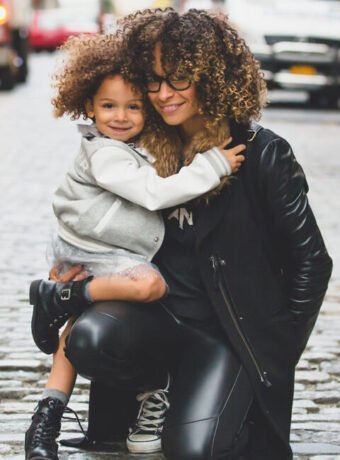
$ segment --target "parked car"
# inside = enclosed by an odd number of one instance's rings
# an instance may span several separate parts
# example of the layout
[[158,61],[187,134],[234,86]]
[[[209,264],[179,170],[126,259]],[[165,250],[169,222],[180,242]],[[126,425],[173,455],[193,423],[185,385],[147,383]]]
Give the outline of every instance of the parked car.
[[250,0],[228,0],[226,10],[230,18],[238,28],[261,64],[269,88],[275,88],[307,91],[312,104],[336,107],[340,96],[340,0],[306,0],[259,0],[255,2]]
[[37,10],[34,12],[29,34],[29,41],[31,49],[36,51],[47,50],[52,51],[64,43],[67,38],[73,35],[77,35],[82,33],[86,33],[90,34],[99,32],[99,27],[97,15],[93,9],[81,8],[68,8],[54,8]]
[[26,81],[28,73],[28,32],[31,15],[31,5],[30,0],[0,0],[0,89],[12,89],[16,82],[22,82]]

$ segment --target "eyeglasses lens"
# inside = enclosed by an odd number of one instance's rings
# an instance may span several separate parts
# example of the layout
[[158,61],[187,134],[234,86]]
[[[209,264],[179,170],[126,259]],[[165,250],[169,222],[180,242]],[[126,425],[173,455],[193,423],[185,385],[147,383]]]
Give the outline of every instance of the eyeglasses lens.
[[180,77],[165,77],[153,76],[148,79],[147,84],[147,90],[150,92],[159,92],[162,84],[164,80],[169,87],[177,91],[183,91],[187,89],[191,86],[191,82],[187,79]]

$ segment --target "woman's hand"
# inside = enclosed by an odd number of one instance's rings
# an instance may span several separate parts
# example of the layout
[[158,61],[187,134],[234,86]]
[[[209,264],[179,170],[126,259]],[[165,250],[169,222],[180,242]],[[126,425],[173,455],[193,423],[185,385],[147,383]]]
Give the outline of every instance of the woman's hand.
[[224,155],[231,167],[233,173],[237,172],[245,159],[244,155],[240,155],[240,153],[246,149],[246,148],[245,144],[240,144],[232,148],[228,149],[224,148],[231,143],[232,139],[230,136],[222,145],[218,146],[218,148],[223,155]]
[[56,282],[61,282],[80,281],[88,277],[88,273],[84,270],[82,265],[78,264],[80,265],[75,265],[73,266],[67,271],[60,275],[59,270],[59,266],[57,265],[53,266],[49,272],[49,279]]

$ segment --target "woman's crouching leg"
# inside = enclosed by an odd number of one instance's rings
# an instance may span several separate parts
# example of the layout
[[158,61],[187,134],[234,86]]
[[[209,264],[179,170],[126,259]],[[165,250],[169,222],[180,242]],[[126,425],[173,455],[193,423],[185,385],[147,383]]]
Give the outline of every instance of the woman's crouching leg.
[[80,375],[86,378],[108,384],[119,385],[135,379],[139,370],[134,366],[133,360],[134,352],[138,346],[135,341],[133,342],[130,338],[128,321],[124,321],[123,313],[125,308],[130,310],[132,305],[122,302],[106,302],[97,305],[95,308],[87,311],[75,322],[66,341],[65,354]]
[[188,331],[188,338],[187,347],[183,351],[180,366],[172,384],[170,395],[170,408],[166,420],[162,438],[162,444],[165,455],[168,460],[235,460],[246,446],[246,429],[245,420],[253,398],[253,392],[247,374],[223,336],[212,336],[208,333],[197,331],[196,333]]
[[[150,366],[146,366],[142,358],[147,356],[148,340],[153,331],[148,331],[149,324],[153,324],[150,315],[156,320],[158,316],[162,317],[163,313],[158,306],[153,304],[145,305],[134,303],[114,301],[98,303],[94,309],[88,310],[75,322],[66,341],[65,354],[80,375],[91,380],[105,383],[110,385],[138,389],[143,387],[158,377],[149,373]],[[148,356],[148,365],[150,360]]]

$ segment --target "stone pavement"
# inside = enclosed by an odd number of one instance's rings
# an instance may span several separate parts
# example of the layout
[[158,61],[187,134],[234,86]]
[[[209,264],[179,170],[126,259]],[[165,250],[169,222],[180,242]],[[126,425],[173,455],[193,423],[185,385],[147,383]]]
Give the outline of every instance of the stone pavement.
[[[29,85],[15,89],[13,93],[0,93],[0,182],[4,191],[0,205],[0,270],[1,274],[0,305],[0,457],[9,460],[23,460],[23,435],[30,422],[30,416],[44,385],[51,358],[37,351],[30,336],[31,309],[28,303],[28,288],[30,280],[46,276],[48,264],[43,254],[53,226],[50,204],[52,193],[69,159],[70,152],[77,146],[78,138],[74,126],[66,120],[52,120],[48,102],[49,92],[46,76],[51,68],[51,57],[43,55],[32,59],[32,73]],[[298,367],[291,439],[296,459],[332,460],[340,458],[340,309],[340,223],[340,159],[339,155],[340,135],[340,114],[336,113],[313,112],[276,108],[266,110],[263,122],[290,140],[308,176],[310,187],[310,200],[335,263],[334,271],[329,291],[313,335]],[[86,453],[60,448],[60,459],[83,460],[95,460],[111,458],[137,460],[142,459],[161,460],[161,455],[128,455],[122,446],[117,446],[116,453]],[[70,406],[86,419],[88,382],[79,377]],[[75,422],[64,422],[62,437],[72,436],[78,430]]]

